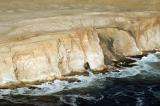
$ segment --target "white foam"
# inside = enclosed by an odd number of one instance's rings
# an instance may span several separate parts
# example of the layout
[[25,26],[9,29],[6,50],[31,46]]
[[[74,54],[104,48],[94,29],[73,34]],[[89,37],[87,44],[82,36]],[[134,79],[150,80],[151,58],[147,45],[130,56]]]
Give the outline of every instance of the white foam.
[[60,101],[66,104],[68,104],[72,106],[78,106],[77,102],[77,98],[81,98],[88,101],[90,101],[94,102],[92,101],[97,102],[103,99],[104,97],[105,96],[101,95],[97,98],[93,96],[87,95],[65,95],[67,96],[62,96],[60,97]]
[[61,97],[60,96],[60,101],[66,104],[73,106],[78,106],[76,102],[76,98],[72,97],[65,99],[67,98]]
[[[90,86],[95,86],[95,85],[94,81],[95,82],[98,80],[109,77],[116,77],[120,78],[123,77],[132,76],[138,73],[134,70],[125,69],[127,70],[119,70],[121,71],[117,73],[113,72],[115,73],[109,72],[111,73],[102,74],[102,73],[94,75],[94,74],[90,76],[85,76],[81,75],[79,76],[77,75],[72,78],[75,78],[79,80],[78,82],[74,82],[70,83],[67,81],[56,80],[49,82],[43,83],[39,85],[33,85],[31,86],[36,88],[35,89],[25,88],[27,87],[14,89],[13,90],[9,89],[1,89],[0,92],[1,95],[10,95],[8,94],[15,95],[30,95],[34,96],[43,95],[51,95],[51,94],[65,90],[68,90],[76,88],[84,88]],[[97,86],[101,87],[100,85]]]
[[143,106],[144,104],[143,103],[143,99],[139,97],[138,96],[136,106]]
[[107,78],[108,77],[117,78],[123,78],[127,77],[134,76],[140,73],[140,71],[136,69],[140,68],[138,67],[134,66],[136,67],[130,68],[128,68],[119,70],[119,72],[112,72],[106,73]]
[[160,62],[160,58],[159,60],[158,55],[160,55],[160,53],[158,52],[154,54],[149,54],[146,56],[145,56],[141,58],[143,59],[136,61],[140,63],[153,62]]
[[[43,95],[51,95],[51,94],[59,92],[65,90],[70,90],[76,88],[84,88],[90,86],[102,87],[104,86],[102,82],[98,82],[99,80],[102,81],[102,79],[105,79],[105,82],[108,77],[111,78],[123,78],[133,76],[144,73],[143,71],[145,71],[146,74],[151,73],[157,74],[157,72],[152,70],[152,66],[151,68],[147,63],[148,62],[158,62],[159,60],[158,56],[159,54],[157,53],[155,54],[149,54],[149,55],[144,57],[136,62],[137,66],[135,66],[128,68],[120,69],[119,72],[107,72],[104,74],[100,73],[98,74],[94,74],[90,71],[88,69],[89,73],[89,76],[80,75],[76,75],[72,77],[80,81],[76,82],[72,82],[70,83],[67,81],[56,80],[40,84],[41,85],[34,85],[30,86],[35,88],[34,89],[32,88],[22,87],[24,88],[10,89],[0,89],[0,96],[2,99],[3,95],[30,95],[34,96]],[[160,72],[159,73],[160,75]]]
[[137,64],[139,68],[141,74],[147,76],[159,76],[160,74],[160,70],[159,72],[160,66],[159,68],[160,58],[160,53],[158,52],[153,54],[149,54],[146,56],[142,57],[142,59],[136,61],[138,62],[134,63]]

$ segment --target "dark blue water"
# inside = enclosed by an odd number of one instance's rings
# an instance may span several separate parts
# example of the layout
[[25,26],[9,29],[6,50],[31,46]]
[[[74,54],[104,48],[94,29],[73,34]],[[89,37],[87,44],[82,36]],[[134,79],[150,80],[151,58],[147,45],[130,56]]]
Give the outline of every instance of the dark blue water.
[[126,67],[119,69],[115,72],[108,72],[104,74],[99,74],[95,75],[91,73],[89,76],[74,76],[77,80],[74,82],[56,80],[52,82],[48,82],[40,85],[34,85],[30,88],[20,88],[12,90],[8,89],[5,90],[1,89],[0,92],[1,96],[0,97],[0,106],[160,106],[160,56],[159,52],[154,54],[150,54],[146,56],[142,57],[142,59],[134,59],[136,61],[132,67]]

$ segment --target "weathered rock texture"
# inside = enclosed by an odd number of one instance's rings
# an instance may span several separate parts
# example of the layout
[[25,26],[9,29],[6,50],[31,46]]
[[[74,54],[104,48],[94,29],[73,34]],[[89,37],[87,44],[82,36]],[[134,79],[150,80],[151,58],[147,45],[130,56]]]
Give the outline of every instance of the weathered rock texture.
[[76,0],[48,0],[42,1],[34,0],[32,3],[31,0],[0,0],[0,14],[1,12],[0,21],[0,87],[2,88],[25,85],[29,83],[41,82],[50,80],[63,78],[68,75],[86,72],[86,68],[85,65],[88,64],[91,69],[95,71],[101,71],[108,68],[112,61],[116,61],[122,59],[126,56],[141,55],[145,51],[160,50],[160,18],[159,9],[160,5],[158,0],[152,0],[152,4],[149,0],[141,0],[137,3],[139,0],[134,1],[126,0],[113,0],[113,3],[108,0],[81,0],[78,5]]

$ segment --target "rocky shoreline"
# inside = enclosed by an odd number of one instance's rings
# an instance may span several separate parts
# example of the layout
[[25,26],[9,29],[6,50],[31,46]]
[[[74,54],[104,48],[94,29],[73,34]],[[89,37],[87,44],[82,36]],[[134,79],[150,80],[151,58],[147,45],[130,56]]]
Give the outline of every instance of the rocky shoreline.
[[[113,67],[112,64],[117,61],[124,60],[126,56],[143,55],[142,51],[136,46],[135,40],[129,36],[124,36],[128,33],[121,33],[121,30],[110,29],[108,30],[112,32],[108,32],[107,33],[108,29],[100,29],[90,28],[86,28],[84,29],[80,29],[73,31],[62,32],[54,34],[55,33],[50,33],[38,36],[20,40],[14,41],[10,40],[12,41],[8,44],[15,45],[8,48],[3,46],[1,50],[6,51],[0,54],[3,59],[1,63],[4,68],[2,69],[10,69],[10,71],[5,71],[6,75],[10,77],[11,79],[0,86],[5,88],[15,86],[24,86],[28,84],[38,83],[50,80],[59,79],[64,79],[66,76],[86,72],[84,66],[87,62],[91,69],[95,71],[101,71],[109,69]],[[4,74],[4,70],[1,78],[3,83]],[[154,49],[154,47],[149,47],[149,45],[147,49]],[[101,34],[100,30],[107,31]],[[152,35],[152,40],[155,35]],[[101,37],[107,37],[105,38],[99,38]],[[12,50],[10,51],[6,49]],[[116,38],[110,38],[115,37]]]
[[[29,84],[33,84],[47,81],[57,79],[63,79],[67,76],[75,74],[87,72],[85,65],[87,63],[90,69],[96,72],[100,72],[105,71],[112,68],[114,63],[115,62],[122,60],[129,56],[143,55],[147,51],[160,51],[160,16],[159,11],[145,11],[133,12],[124,11],[118,12],[113,9],[115,11],[110,12],[105,8],[99,9],[95,9],[98,7],[94,7],[95,11],[92,11],[93,7],[87,7],[89,8],[84,10],[80,8],[76,9],[70,8],[61,11],[57,9],[61,14],[56,13],[55,7],[48,7],[48,12],[42,12],[38,9],[32,9],[29,7],[23,7],[27,10],[18,13],[13,10],[11,14],[4,12],[0,19],[0,29],[0,51],[0,88],[9,88],[22,86],[26,86]],[[30,8],[32,11],[30,13]],[[74,10],[79,12],[74,12]]]

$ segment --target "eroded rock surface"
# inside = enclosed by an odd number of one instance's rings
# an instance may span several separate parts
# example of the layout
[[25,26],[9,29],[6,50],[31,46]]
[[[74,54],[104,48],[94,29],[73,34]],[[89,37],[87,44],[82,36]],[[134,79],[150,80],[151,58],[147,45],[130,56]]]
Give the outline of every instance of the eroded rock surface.
[[[16,1],[7,0],[9,1],[3,1],[0,5],[1,10],[0,23],[0,88],[25,85],[29,83],[43,82],[48,80],[61,79],[69,75],[86,72],[86,68],[85,64],[88,64],[93,71],[101,71],[108,68],[108,66],[112,64],[113,61],[117,61],[127,56],[141,55],[145,51],[160,50],[160,25],[159,0],[154,0],[151,3],[147,0],[142,0],[137,4],[137,0],[133,2],[129,0],[121,0],[118,2],[115,0],[113,2],[102,0],[91,0],[81,1],[78,5],[76,0],[66,1],[68,0],[57,1],[47,0],[44,2],[36,0],[33,2],[29,2],[25,0],[14,0]],[[17,4],[11,6],[11,4]]]
[[1,56],[1,75],[1,84],[16,83],[30,83],[38,81],[41,81],[52,80],[56,78],[61,78],[64,76],[74,73],[83,73],[85,70],[84,64],[88,63],[91,69],[94,70],[102,70],[105,68],[103,52],[101,46],[100,48],[98,34],[93,28],[84,28],[86,29],[81,29],[73,31],[62,32],[58,33],[46,33],[41,35],[34,36],[24,39],[14,39],[10,39],[6,45],[2,45],[0,49],[4,50],[2,51],[4,52],[0,52]]

